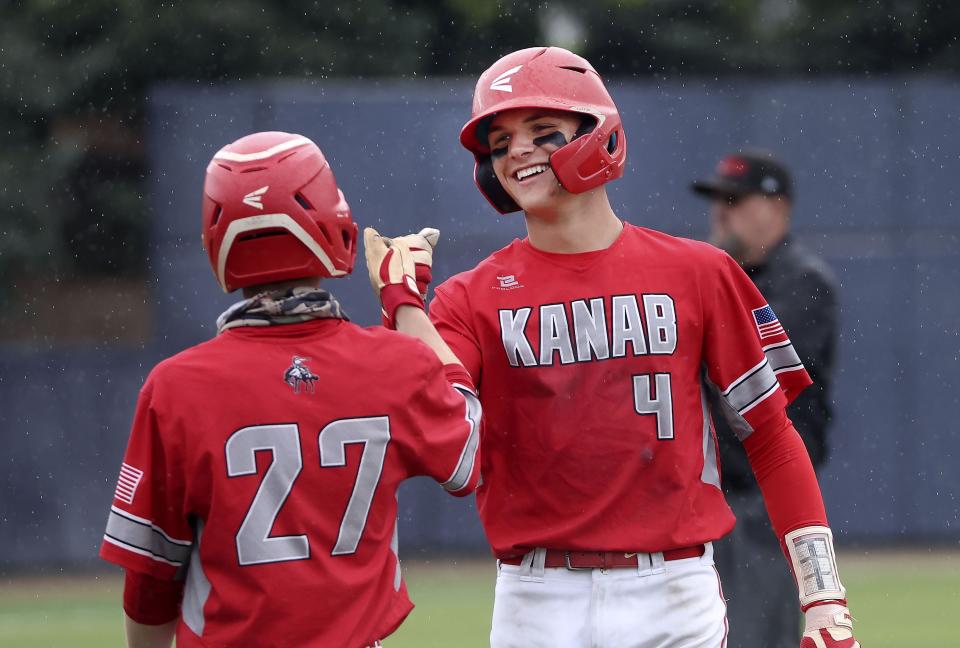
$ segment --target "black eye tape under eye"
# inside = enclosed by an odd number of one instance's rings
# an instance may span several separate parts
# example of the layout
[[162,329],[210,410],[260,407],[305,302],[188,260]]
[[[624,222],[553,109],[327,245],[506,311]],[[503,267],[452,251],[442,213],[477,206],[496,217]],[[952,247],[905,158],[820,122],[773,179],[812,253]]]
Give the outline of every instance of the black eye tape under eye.
[[552,144],[559,148],[569,143],[563,134],[563,133],[558,130],[543,136],[539,137],[533,139],[533,144],[539,147],[541,147],[547,144]]
[[507,147],[501,147],[499,148],[495,148],[491,150],[491,158],[496,159],[500,158],[506,155],[507,151]]

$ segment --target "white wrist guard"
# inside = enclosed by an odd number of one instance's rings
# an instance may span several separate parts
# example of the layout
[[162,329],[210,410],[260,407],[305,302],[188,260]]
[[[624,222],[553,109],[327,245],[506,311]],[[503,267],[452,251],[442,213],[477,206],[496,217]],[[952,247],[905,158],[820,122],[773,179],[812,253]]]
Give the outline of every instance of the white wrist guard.
[[839,579],[831,530],[825,526],[810,526],[799,528],[785,535],[784,541],[790,556],[792,570],[797,582],[801,607],[805,609],[812,603],[825,600],[845,600],[845,590]]

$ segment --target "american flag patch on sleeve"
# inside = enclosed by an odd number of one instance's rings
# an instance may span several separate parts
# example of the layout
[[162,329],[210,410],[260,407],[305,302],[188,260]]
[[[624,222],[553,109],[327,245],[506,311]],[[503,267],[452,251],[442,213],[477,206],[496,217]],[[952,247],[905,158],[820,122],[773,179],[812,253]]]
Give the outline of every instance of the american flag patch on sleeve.
[[785,334],[784,330],[773,310],[769,305],[764,305],[763,307],[752,310],[753,317],[761,340],[767,338]]
[[125,463],[122,463],[119,477],[115,493],[115,498],[127,504],[131,504],[143,475],[143,471],[137,469]]

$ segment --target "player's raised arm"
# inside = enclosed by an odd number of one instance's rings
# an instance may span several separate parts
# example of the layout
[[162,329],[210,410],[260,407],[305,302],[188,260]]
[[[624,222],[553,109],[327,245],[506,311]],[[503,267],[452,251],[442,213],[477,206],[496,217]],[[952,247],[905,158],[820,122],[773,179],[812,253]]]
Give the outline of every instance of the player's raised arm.
[[383,237],[375,229],[367,227],[364,231],[364,240],[366,260],[371,283],[382,304],[382,311],[385,325],[422,340],[433,350],[445,365],[461,365],[460,361],[440,336],[424,311],[426,292],[431,279],[432,253],[439,237],[439,230],[426,228],[415,234],[392,238]]
[[[470,494],[476,487],[479,474],[478,453],[481,411],[473,379],[430,321],[424,310],[424,301],[431,277],[432,253],[439,237],[439,230],[426,228],[415,234],[392,238],[383,237],[374,228],[365,228],[364,233],[365,255],[371,283],[381,301],[384,325],[418,339],[430,348],[443,365],[442,374],[433,359],[425,363],[423,358],[405,358],[408,364],[426,364],[426,369],[418,374],[423,381],[416,390],[420,397],[410,404],[411,427],[422,431],[422,443],[435,449],[419,454],[434,459],[420,462],[422,471],[438,480],[449,493],[460,496]],[[455,447],[457,456],[452,472],[442,459],[443,447]],[[455,421],[449,418],[450,410],[459,410]]]

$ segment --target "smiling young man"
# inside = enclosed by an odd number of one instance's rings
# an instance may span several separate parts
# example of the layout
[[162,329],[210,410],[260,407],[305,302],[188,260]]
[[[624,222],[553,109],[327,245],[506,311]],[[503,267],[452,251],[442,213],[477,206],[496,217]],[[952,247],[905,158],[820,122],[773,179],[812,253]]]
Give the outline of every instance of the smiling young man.
[[501,58],[478,79],[471,118],[461,132],[461,142],[476,158],[475,179],[482,193],[500,213],[523,211],[528,234],[439,286],[429,312],[439,332],[473,377],[486,415],[478,506],[488,539],[500,563],[491,633],[492,647],[720,647],[726,640],[725,604],[712,559],[712,542],[728,533],[735,522],[721,492],[714,431],[706,407],[708,392],[719,395],[725,416],[747,450],[773,524],[798,584],[807,627],[802,646],[854,647],[851,622],[836,568],[831,533],[809,458],[783,408],[811,382],[773,311],[733,259],[709,244],[676,238],[624,222],[612,211],[604,185],[624,174],[626,143],[620,117],[596,70],[584,59],[559,48],[529,48]]

